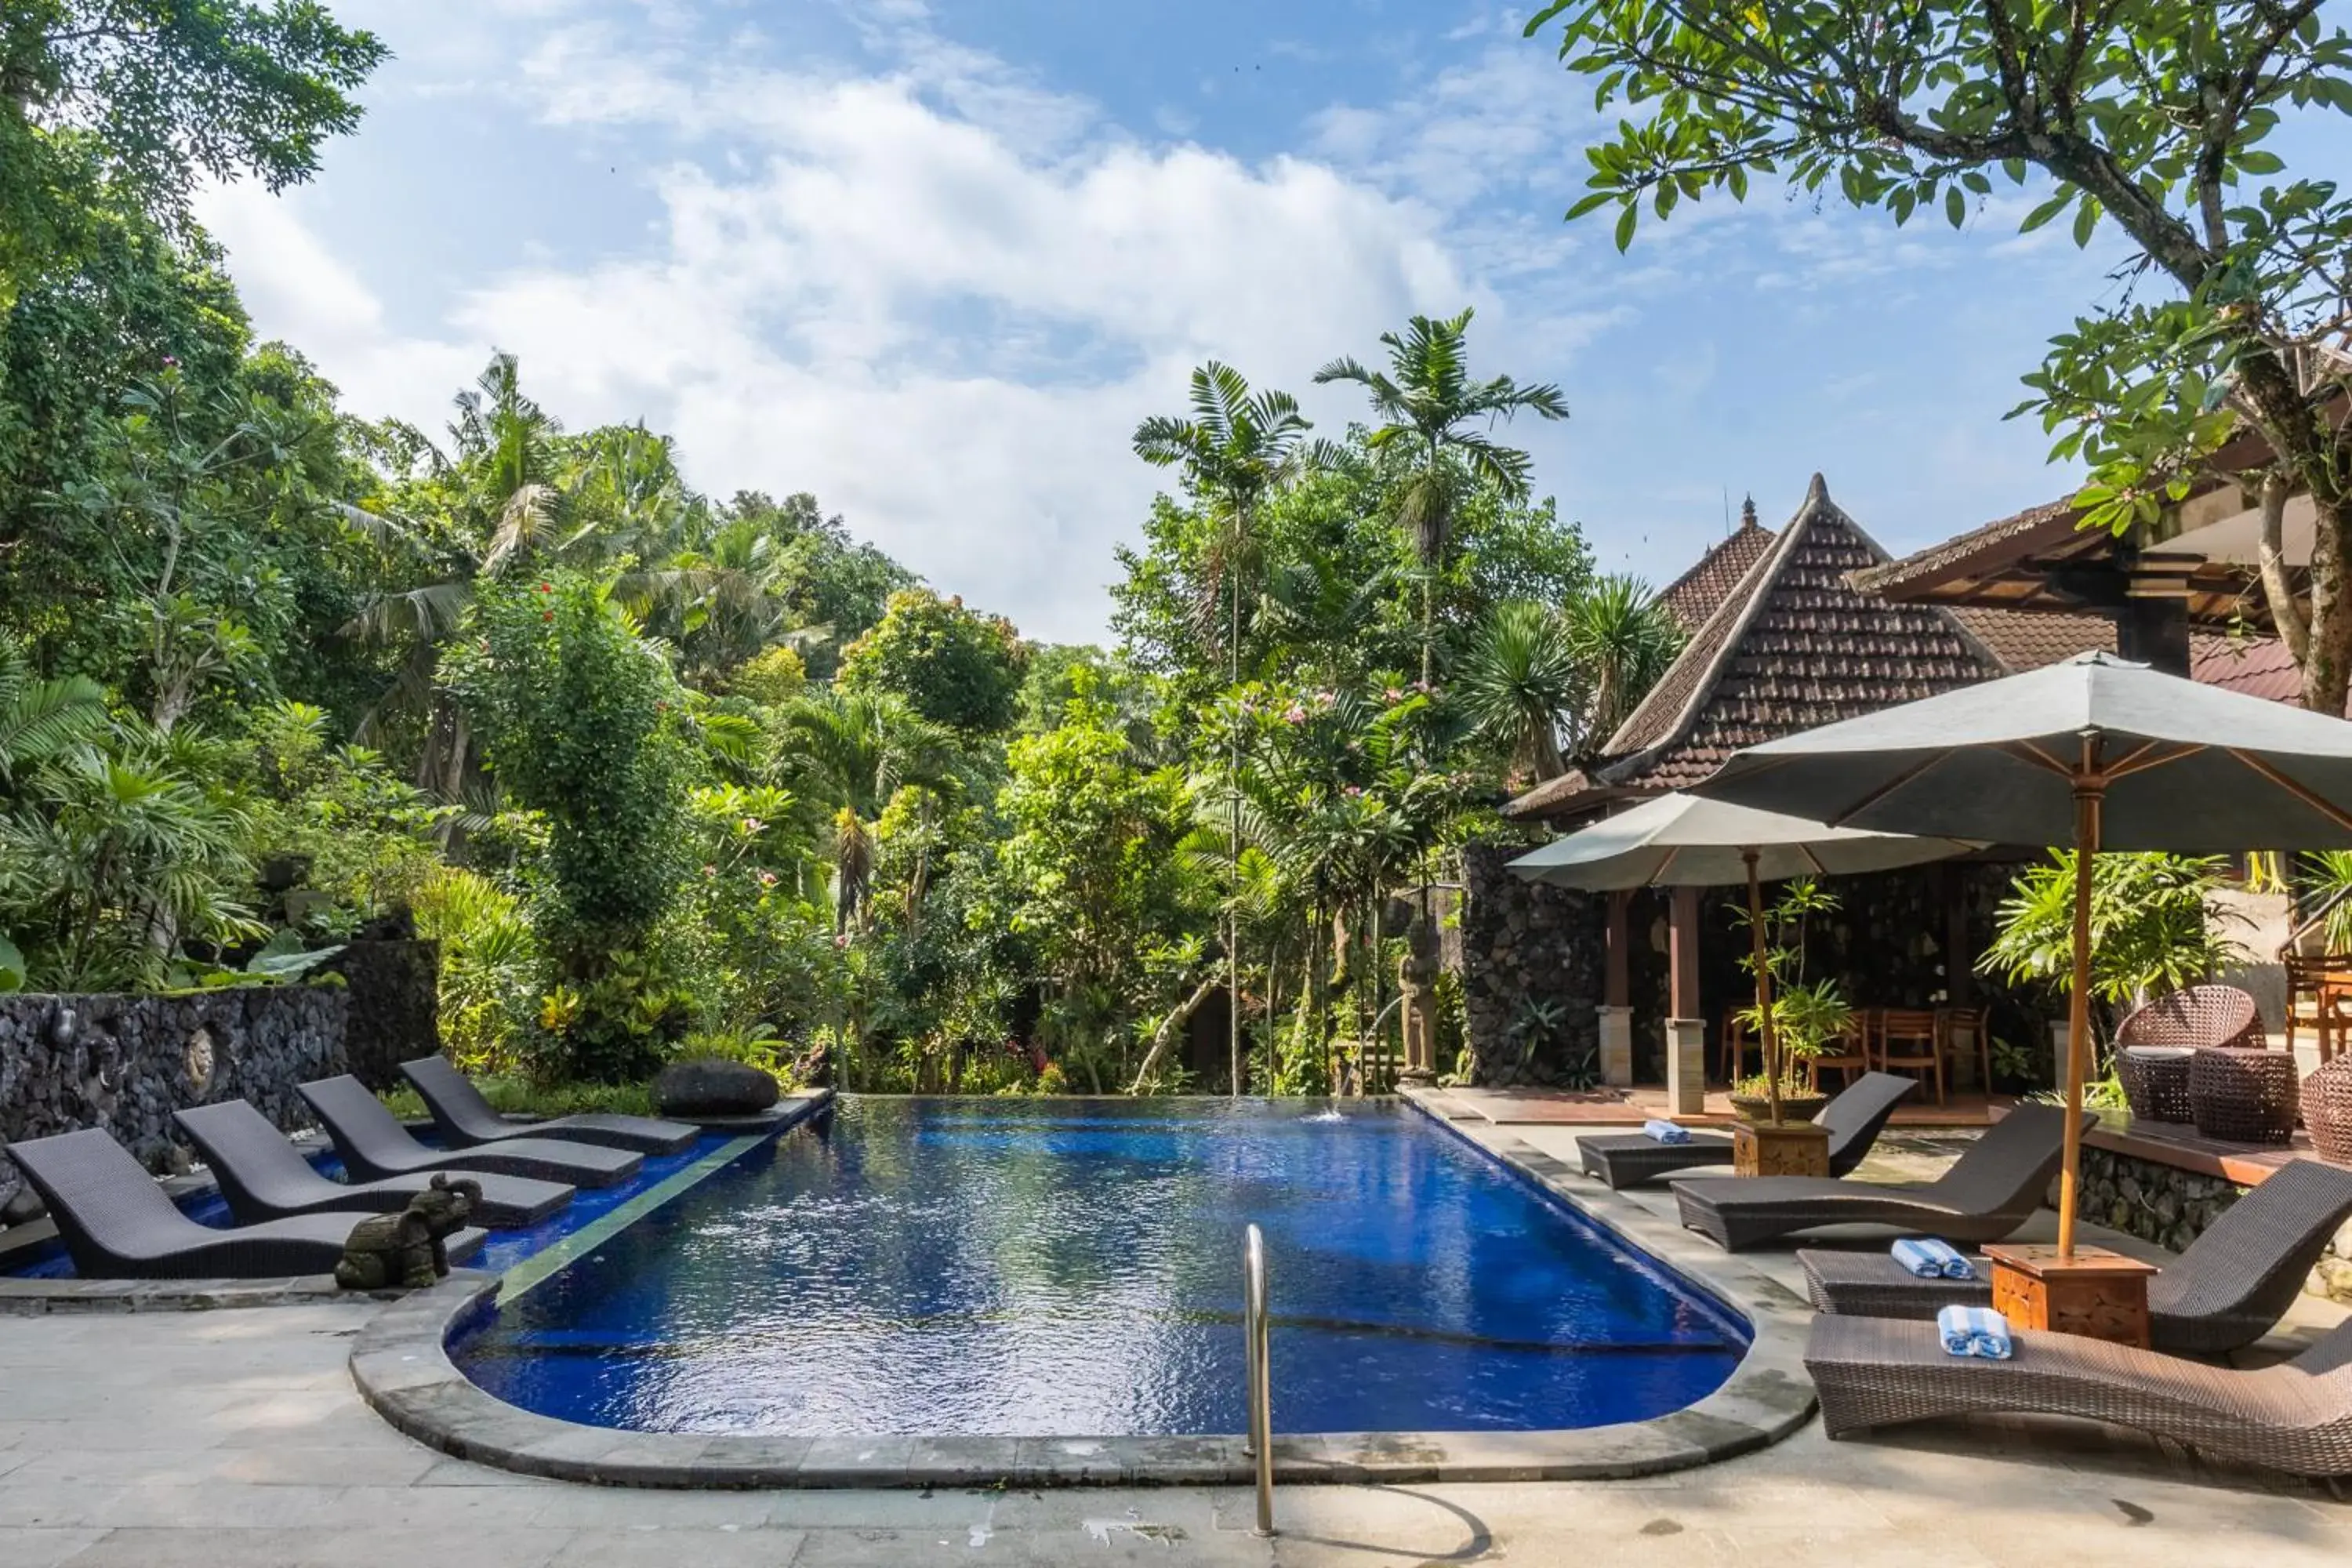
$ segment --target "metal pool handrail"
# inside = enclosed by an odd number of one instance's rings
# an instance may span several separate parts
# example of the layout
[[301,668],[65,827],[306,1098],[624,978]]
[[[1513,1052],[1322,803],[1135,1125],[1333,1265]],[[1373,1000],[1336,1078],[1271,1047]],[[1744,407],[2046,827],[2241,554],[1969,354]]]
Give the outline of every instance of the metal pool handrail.
[[1265,1538],[1276,1534],[1273,1515],[1273,1480],[1268,1319],[1266,1300],[1266,1271],[1263,1237],[1257,1225],[1247,1226],[1244,1245],[1244,1333],[1249,1447],[1255,1460],[1256,1503],[1255,1536]]

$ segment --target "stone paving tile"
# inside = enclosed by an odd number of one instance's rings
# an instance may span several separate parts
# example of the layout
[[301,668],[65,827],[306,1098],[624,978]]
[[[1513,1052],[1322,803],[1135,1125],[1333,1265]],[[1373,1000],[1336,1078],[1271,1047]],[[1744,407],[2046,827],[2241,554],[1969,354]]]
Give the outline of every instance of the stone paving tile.
[[565,1568],[776,1568],[799,1562],[805,1538],[802,1532],[778,1529],[729,1530],[651,1528],[621,1532],[584,1531],[567,1540],[559,1549],[555,1559]]
[[104,1532],[94,1529],[26,1529],[0,1531],[0,1568],[55,1568],[101,1538]]
[[531,1493],[533,1524],[574,1530],[626,1529],[644,1524],[710,1530],[723,1526],[757,1527],[771,1521],[775,1509],[774,1493],[758,1491],[691,1491],[667,1495],[638,1489],[568,1486],[554,1493]]

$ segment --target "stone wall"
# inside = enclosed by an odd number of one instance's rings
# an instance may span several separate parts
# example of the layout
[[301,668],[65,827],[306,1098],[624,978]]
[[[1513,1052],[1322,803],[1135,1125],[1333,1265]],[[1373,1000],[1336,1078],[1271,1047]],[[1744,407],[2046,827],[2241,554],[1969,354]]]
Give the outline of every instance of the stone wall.
[[[185,996],[67,995],[0,995],[0,1142],[89,1128],[104,1129],[159,1173],[184,1162],[170,1113],[180,1108],[241,1098],[250,1100],[279,1126],[291,1129],[310,1121],[295,1089],[298,1083],[346,1071],[347,995],[341,986],[283,986],[223,990]],[[0,1155],[0,1201],[18,1185],[14,1168]]]
[[[1509,860],[1526,850],[1522,846],[1471,845],[1463,849],[1465,895],[1460,919],[1465,1046],[1461,1071],[1465,1081],[1487,1087],[1559,1083],[1579,1058],[1598,1059],[1598,1016],[1606,941],[1605,898],[1521,881],[1504,869]],[[1560,1008],[1559,1026],[1551,1037],[1533,1050],[1511,1030],[1531,1001]]]
[[2087,1146],[2082,1150],[2082,1200],[2079,1211],[2084,1219],[2157,1243],[2177,1252],[2184,1249],[2245,1192],[2231,1181]]
[[436,1054],[440,1048],[437,1022],[438,943],[428,939],[351,942],[328,967],[345,977],[349,1000],[349,1023],[345,1038],[350,1071],[379,1092],[401,1083],[397,1064]]
[[[2246,1192],[2222,1177],[2206,1175],[2092,1147],[2082,1150],[2083,1201],[2081,1211],[2084,1218],[2181,1252]],[[2337,1233],[2305,1283],[2306,1292],[2352,1305],[2352,1224]],[[2057,1184],[2054,1180],[2048,1198],[2053,1207],[2057,1202]]]

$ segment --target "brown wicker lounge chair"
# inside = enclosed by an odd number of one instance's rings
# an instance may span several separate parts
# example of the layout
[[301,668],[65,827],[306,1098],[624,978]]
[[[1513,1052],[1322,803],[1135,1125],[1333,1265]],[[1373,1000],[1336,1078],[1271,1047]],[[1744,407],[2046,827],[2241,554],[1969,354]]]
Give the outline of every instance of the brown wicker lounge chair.
[[[2290,1162],[2231,1206],[2147,1285],[2153,1348],[2176,1354],[2221,1355],[2260,1339],[2283,1318],[2339,1226],[2352,1214],[2352,1173],[2305,1159]],[[1946,1304],[1990,1305],[1990,1268],[1979,1259],[1976,1280],[1917,1278],[1885,1252],[1807,1250],[1798,1253],[1816,1310],[1839,1315],[1901,1319],[1932,1318]]]
[[[373,1182],[338,1183],[320,1174],[259,1110],[242,1100],[176,1111],[173,1118],[200,1149],[234,1216],[248,1224],[321,1212],[398,1213],[430,1184],[431,1174],[420,1173]],[[492,1226],[525,1226],[536,1224],[572,1201],[573,1186],[511,1175],[476,1173],[482,1194],[473,1212],[476,1218]]]
[[[347,1213],[306,1215],[231,1229],[215,1229],[186,1216],[133,1156],[102,1131],[89,1130],[6,1145],[6,1152],[44,1199],[79,1275],[87,1279],[193,1279],[269,1278],[331,1273],[358,1219]],[[453,1261],[478,1252],[486,1233],[471,1227],[448,1238]]]
[[403,1063],[400,1069],[425,1101],[443,1139],[452,1147],[472,1147],[523,1138],[549,1137],[650,1154],[674,1154],[694,1144],[701,1129],[686,1123],[628,1115],[579,1114],[537,1122],[509,1122],[491,1107],[477,1089],[444,1058],[436,1056]]
[[436,1150],[418,1143],[357,1078],[346,1076],[300,1085],[298,1089],[329,1131],[343,1162],[356,1179],[371,1181],[437,1171],[509,1174],[588,1187],[608,1187],[635,1175],[643,1167],[642,1154],[554,1139],[516,1139],[491,1148]]
[[2188,986],[2154,1000],[2130,1013],[2117,1027],[2115,1043],[2118,1048],[2137,1047],[2187,1048],[2215,1047],[2262,1048],[2267,1046],[2254,997],[2242,989],[2225,984],[2210,984]]
[[2085,1337],[2014,1330],[2014,1356],[2003,1362],[1946,1354],[1935,1323],[1825,1315],[1815,1320],[1805,1356],[1829,1435],[1974,1413],[2035,1414],[2094,1419],[2168,1436],[2218,1458],[2313,1476],[2352,1474],[2352,1322],[2347,1322],[2291,1362],[2251,1371],[2224,1368]]
[[[1699,1167],[1731,1163],[1731,1142],[1724,1137],[1697,1133],[1686,1143],[1666,1145],[1642,1134],[1588,1136],[1578,1141],[1582,1171],[1615,1189],[1626,1188]],[[1830,1130],[1828,1158],[1832,1175],[1848,1174],[1868,1154],[1898,1101],[1916,1089],[1916,1081],[1894,1074],[1865,1074],[1843,1090],[1813,1120]]]
[[[1933,1182],[1896,1185],[1827,1178],[1688,1178],[1673,1184],[1682,1223],[1733,1251],[1799,1231],[1837,1224],[1882,1225],[1958,1240],[1994,1241],[2013,1232],[2040,1206],[2062,1158],[2063,1112],[2055,1107],[2021,1104],[1979,1138],[1946,1173]],[[2085,1113],[2084,1127],[2096,1120]]]

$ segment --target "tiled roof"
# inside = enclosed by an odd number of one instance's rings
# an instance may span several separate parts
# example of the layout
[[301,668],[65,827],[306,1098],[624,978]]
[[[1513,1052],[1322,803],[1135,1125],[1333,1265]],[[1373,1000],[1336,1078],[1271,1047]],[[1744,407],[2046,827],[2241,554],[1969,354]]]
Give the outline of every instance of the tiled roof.
[[[1883,551],[1832,501],[1818,475],[1802,507],[1604,750],[1611,760],[1593,771],[1586,786],[1661,792],[1705,779],[1738,748],[2005,674],[1997,657],[1941,607],[1890,605],[1850,588],[1847,574],[1887,560]],[[1555,790],[1548,802],[1523,795],[1508,813],[1524,819],[1569,804],[1569,793]]]
[[1657,595],[1660,605],[1675,618],[1686,634],[1696,632],[1718,610],[1752,567],[1770,548],[1774,534],[1757,524],[1751,504],[1744,510],[1740,528],[1711,547],[1696,564]]
[[2116,625],[2105,616],[2021,612],[1970,605],[1953,605],[1949,610],[1959,623],[1994,653],[2010,673],[2023,673],[2056,663],[2085,651],[2116,651]]
[[2199,633],[2191,637],[2191,675],[2200,682],[2263,699],[2301,706],[2302,680],[2300,672],[2281,638],[2267,637],[2232,638],[2226,636]]
[[1885,594],[1921,581],[1933,582],[1953,570],[1969,567],[1985,556],[2005,561],[2073,535],[2077,514],[2065,500],[2043,504],[1986,524],[1896,562],[1883,558],[1864,571],[1855,585],[1866,592]]

